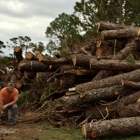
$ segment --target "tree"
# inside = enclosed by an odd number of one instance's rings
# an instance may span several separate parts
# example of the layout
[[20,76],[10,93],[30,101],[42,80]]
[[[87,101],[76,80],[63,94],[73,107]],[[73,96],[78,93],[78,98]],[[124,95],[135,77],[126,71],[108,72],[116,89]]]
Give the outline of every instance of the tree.
[[30,46],[31,38],[27,36],[22,37],[24,36],[18,36],[20,37],[15,37],[10,39],[11,42],[12,40],[13,44],[13,45],[8,46],[13,48],[17,45],[18,45],[23,49],[21,50],[25,51],[25,54],[29,48],[32,48],[31,44]]
[[63,13],[61,14],[59,14],[58,18],[55,19],[55,20],[51,22],[49,28],[48,26],[45,33],[46,35],[46,37],[51,38],[58,38],[60,42],[64,39],[67,38],[69,43],[76,41],[79,37],[79,31],[77,27],[76,28],[76,24],[72,24],[71,19],[71,15],[70,15]]
[[0,39],[0,53],[4,53],[5,52],[1,51],[1,48],[6,48],[6,47],[2,41]]

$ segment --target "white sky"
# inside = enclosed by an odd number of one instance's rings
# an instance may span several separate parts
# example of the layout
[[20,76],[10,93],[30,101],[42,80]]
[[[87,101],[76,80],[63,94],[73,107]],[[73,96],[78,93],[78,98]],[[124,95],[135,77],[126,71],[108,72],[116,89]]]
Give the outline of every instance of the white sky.
[[[62,13],[71,14],[74,12],[74,7],[76,2],[80,2],[82,0],[31,0],[0,0],[0,40],[4,42],[6,45],[6,41],[7,42],[11,43],[10,38],[21,36],[29,36],[32,40],[33,43],[43,42],[46,46],[48,42],[46,36],[45,38],[45,33],[46,29],[54,19],[58,17],[58,15]],[[5,49],[3,50],[6,55],[10,53]]]

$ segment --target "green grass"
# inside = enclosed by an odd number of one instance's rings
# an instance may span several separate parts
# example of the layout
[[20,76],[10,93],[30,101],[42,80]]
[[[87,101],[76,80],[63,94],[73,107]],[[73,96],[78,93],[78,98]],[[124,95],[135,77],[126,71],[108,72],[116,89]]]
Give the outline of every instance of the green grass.
[[[37,138],[40,140],[90,140],[92,139],[87,139],[82,136],[82,132],[80,128],[78,129],[77,129],[73,126],[62,127],[56,128],[52,126],[47,124],[45,125],[46,124],[42,124],[38,126],[41,131],[42,129],[42,132],[41,133],[37,133],[36,135],[36,139]],[[102,139],[103,140],[140,140],[140,136],[129,136],[127,137],[122,137],[106,138]],[[100,139],[96,139],[96,140],[100,140]]]

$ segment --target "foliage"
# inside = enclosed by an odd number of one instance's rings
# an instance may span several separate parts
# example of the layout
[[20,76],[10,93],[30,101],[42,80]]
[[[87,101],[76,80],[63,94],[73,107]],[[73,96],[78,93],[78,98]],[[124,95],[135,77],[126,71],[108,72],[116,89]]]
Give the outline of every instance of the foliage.
[[129,54],[125,59],[125,61],[131,63],[135,63],[135,60],[133,55],[131,54]]
[[0,39],[0,53],[3,53],[3,51],[1,51],[1,48],[6,48],[6,47],[2,41]]
[[26,92],[22,92],[19,94],[18,105],[22,105],[23,103],[28,102],[30,103],[34,101],[35,99],[35,95],[29,92],[30,91],[24,91]]

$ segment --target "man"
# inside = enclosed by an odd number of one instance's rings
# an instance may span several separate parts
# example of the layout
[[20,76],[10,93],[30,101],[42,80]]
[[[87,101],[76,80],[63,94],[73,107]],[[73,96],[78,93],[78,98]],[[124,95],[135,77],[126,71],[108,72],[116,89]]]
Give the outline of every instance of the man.
[[[16,117],[18,108],[17,104],[16,104],[18,100],[18,96],[19,92],[18,91],[15,87],[15,83],[12,81],[8,82],[8,83],[7,87],[2,88],[0,92],[0,114],[2,114],[3,118],[2,123],[5,124],[16,124]],[[8,110],[11,110],[11,115],[10,120],[8,120]],[[6,117],[7,119],[7,120],[5,119]]]

